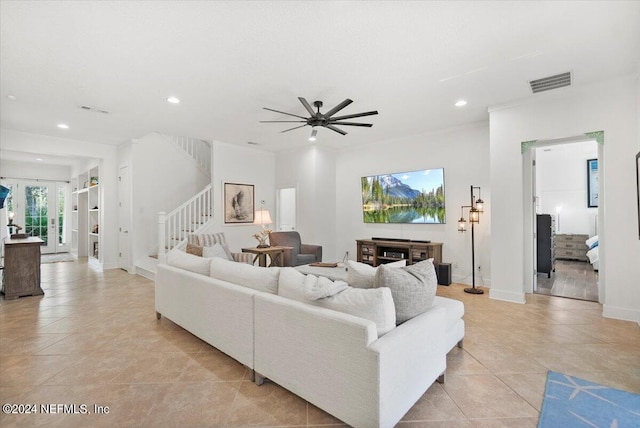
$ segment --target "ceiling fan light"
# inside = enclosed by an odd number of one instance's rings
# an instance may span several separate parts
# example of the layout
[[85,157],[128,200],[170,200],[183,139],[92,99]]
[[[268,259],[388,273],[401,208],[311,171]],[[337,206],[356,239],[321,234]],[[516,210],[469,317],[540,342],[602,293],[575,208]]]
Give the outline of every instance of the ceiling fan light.
[[317,130],[313,129],[311,134],[309,138],[309,141],[316,141]]

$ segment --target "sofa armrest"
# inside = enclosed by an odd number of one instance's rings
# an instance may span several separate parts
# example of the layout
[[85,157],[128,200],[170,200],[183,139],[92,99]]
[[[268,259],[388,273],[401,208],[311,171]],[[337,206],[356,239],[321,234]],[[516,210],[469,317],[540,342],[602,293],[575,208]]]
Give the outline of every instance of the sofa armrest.
[[370,349],[379,355],[379,383],[381,414],[381,426],[394,426],[431,385],[446,369],[445,321],[446,313],[445,308],[433,307],[428,311],[400,325],[370,345]]
[[235,262],[244,263],[252,265],[254,261],[255,255],[250,253],[237,253],[231,252],[232,256]]
[[321,262],[322,260],[322,246],[318,245],[310,244],[301,244],[300,250],[301,254],[314,254],[317,262]]

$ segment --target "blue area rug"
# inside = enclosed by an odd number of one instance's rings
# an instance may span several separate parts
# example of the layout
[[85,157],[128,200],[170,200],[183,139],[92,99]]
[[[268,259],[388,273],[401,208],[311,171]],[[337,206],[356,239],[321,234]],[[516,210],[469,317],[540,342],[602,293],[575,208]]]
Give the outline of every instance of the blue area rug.
[[564,428],[583,427],[614,428],[635,428],[640,427],[640,395],[601,385],[578,378],[555,372],[549,371],[547,375],[545,394],[539,421],[538,428],[551,428],[560,427]]

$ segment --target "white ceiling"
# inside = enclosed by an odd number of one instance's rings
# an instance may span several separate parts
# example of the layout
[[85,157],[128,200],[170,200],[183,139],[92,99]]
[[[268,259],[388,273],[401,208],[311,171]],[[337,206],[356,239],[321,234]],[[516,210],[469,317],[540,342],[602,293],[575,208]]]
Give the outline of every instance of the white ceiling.
[[[169,1],[146,2],[132,1],[1,1],[0,6],[1,128],[116,145],[155,131],[245,145],[251,141],[270,151],[309,144],[310,127],[280,134],[290,124],[260,124],[259,120],[281,120],[289,117],[261,109],[266,107],[307,116],[297,97],[325,102],[323,112],[349,97],[355,102],[341,111],[342,115],[378,109],[379,115],[358,120],[375,124],[372,128],[345,127],[347,137],[319,127],[318,144],[337,148],[390,139],[488,119],[487,107],[533,96],[527,81],[567,71],[573,72],[574,86],[635,72],[640,60],[640,1],[524,2],[312,1],[283,2]],[[80,110],[82,104],[110,111],[108,115]],[[177,96],[182,102],[176,106],[165,102],[168,96]],[[461,97],[469,102],[463,109],[453,105]],[[55,127],[60,122],[70,125],[67,131]]]

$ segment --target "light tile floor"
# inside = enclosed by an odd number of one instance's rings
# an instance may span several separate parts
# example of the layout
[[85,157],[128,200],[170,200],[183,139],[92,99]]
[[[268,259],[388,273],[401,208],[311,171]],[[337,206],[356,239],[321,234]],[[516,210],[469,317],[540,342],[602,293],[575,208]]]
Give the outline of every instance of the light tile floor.
[[[0,415],[0,426],[95,427],[146,427],[331,426],[341,422],[272,382],[259,387],[249,381],[249,370],[166,319],[155,319],[153,282],[118,270],[96,271],[81,261],[42,265],[42,284],[46,295],[0,302],[0,402],[22,404],[86,404],[91,414],[48,414]],[[640,328],[634,323],[602,318],[600,304],[540,295],[528,295],[526,305],[508,303],[462,292],[463,285],[454,284],[449,287],[439,287],[438,294],[464,301],[466,309],[465,349],[454,348],[448,355],[447,383],[433,385],[405,416],[399,426],[418,427],[535,427],[542,401],[546,372],[550,369],[635,392],[640,393]],[[109,414],[95,414],[94,405],[109,407]]]

